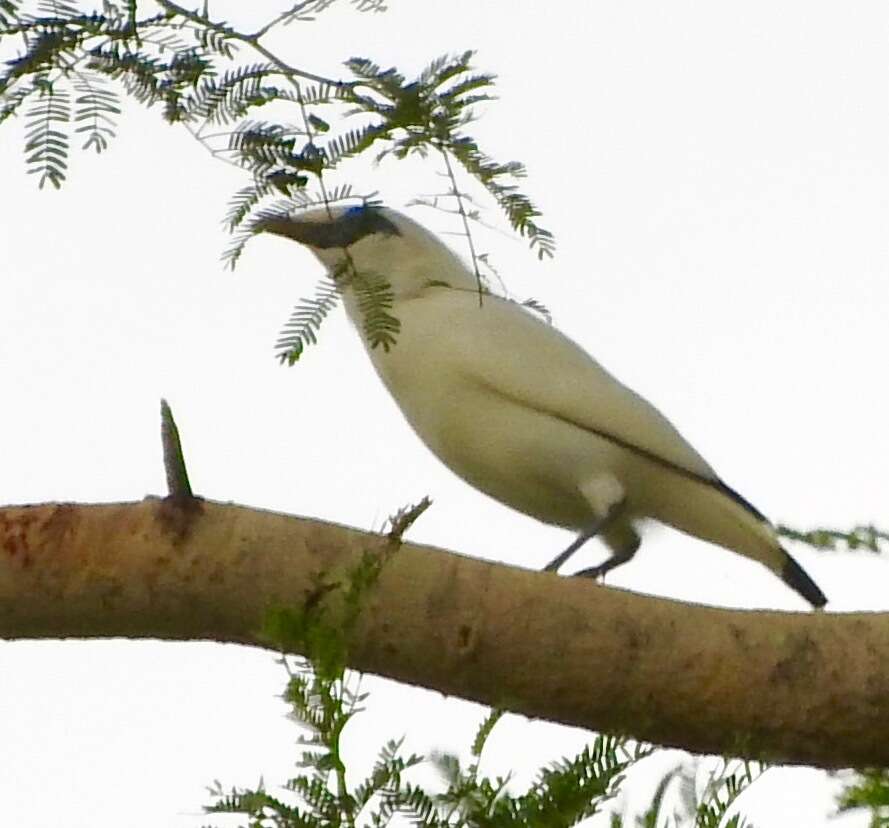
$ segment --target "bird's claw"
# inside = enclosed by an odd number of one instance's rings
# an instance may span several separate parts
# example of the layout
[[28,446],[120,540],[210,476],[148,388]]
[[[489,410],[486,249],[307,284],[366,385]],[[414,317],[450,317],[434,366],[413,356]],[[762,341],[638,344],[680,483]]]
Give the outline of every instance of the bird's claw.
[[607,570],[601,566],[597,566],[584,569],[575,573],[570,577],[580,577],[596,579],[603,578]]

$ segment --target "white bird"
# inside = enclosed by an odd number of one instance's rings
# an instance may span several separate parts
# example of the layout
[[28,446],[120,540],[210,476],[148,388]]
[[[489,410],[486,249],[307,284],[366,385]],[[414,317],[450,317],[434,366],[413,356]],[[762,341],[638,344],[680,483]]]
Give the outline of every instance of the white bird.
[[[257,229],[288,237],[311,249],[342,288],[346,310],[362,337],[374,367],[418,437],[458,476],[500,502],[544,522],[578,531],[577,539],[545,568],[556,571],[587,540],[598,535],[612,552],[609,560],[577,574],[596,577],[629,560],[640,546],[639,522],[653,519],[762,563],[816,608],[828,600],[816,584],[780,544],[775,529],[755,507],[721,481],[712,468],[656,408],[621,383],[573,341],[517,303],[479,290],[475,275],[452,250],[416,222],[393,209],[365,206],[323,208],[264,220]],[[389,313],[401,322],[395,344],[387,349],[369,342],[357,284],[364,278],[387,280],[395,299]]]

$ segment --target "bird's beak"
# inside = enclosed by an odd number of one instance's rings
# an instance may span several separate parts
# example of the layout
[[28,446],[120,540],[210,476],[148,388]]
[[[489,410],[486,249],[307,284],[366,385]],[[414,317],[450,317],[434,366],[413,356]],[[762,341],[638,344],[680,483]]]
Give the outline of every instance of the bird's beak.
[[301,244],[314,248],[325,248],[340,246],[339,234],[335,223],[330,221],[303,220],[281,215],[283,216],[270,216],[262,219],[254,225],[256,232],[265,232],[289,238]]
[[270,212],[253,224],[253,232],[267,232],[286,237],[311,248],[315,251],[346,248],[369,236],[397,236],[401,234],[397,226],[381,212],[375,210],[359,211],[336,211],[332,213],[323,208],[293,214]]

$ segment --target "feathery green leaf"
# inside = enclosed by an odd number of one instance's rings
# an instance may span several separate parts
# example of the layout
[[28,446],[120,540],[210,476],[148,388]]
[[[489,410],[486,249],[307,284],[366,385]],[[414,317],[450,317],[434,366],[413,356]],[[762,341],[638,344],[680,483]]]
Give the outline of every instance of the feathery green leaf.
[[47,81],[41,86],[38,99],[34,101],[26,116],[25,152],[29,154],[26,159],[29,174],[40,175],[39,184],[41,189],[47,181],[57,189],[60,188],[66,176],[69,143],[67,128],[71,118],[70,94],[63,88],[59,88]]

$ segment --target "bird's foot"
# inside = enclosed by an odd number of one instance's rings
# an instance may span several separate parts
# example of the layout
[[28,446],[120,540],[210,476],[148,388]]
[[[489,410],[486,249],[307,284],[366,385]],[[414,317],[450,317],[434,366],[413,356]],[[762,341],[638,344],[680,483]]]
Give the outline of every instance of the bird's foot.
[[574,573],[571,577],[580,577],[598,579],[603,577],[611,567],[603,565],[587,568]]

